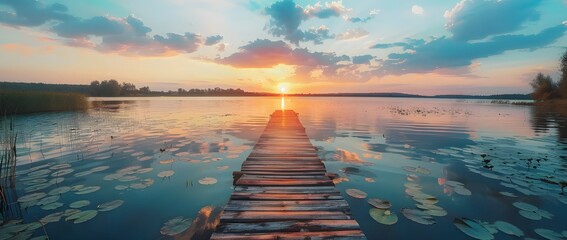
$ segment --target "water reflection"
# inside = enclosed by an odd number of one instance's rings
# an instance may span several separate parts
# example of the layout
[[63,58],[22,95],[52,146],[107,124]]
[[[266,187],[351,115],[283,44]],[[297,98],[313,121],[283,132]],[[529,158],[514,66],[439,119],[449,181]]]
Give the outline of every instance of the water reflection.
[[[45,227],[52,239],[99,239],[103,238],[152,239],[163,238],[160,229],[172,219],[186,228],[171,238],[186,238],[206,235],[218,219],[215,208],[225,204],[232,190],[232,171],[238,170],[265,127],[271,113],[278,108],[295,109],[329,171],[339,175],[335,182],[351,206],[354,215],[369,239],[396,239],[439,238],[463,239],[466,235],[452,222],[465,223],[470,219],[479,219],[484,223],[468,222],[490,229],[499,221],[509,222],[523,231],[526,237],[539,238],[538,227],[562,232],[562,223],[567,221],[567,198],[561,194],[561,183],[567,180],[565,110],[522,106],[498,105],[462,101],[426,99],[348,98],[282,98],[127,98],[109,102],[92,102],[99,107],[87,112],[55,113],[18,116],[16,120],[22,137],[19,141],[18,195],[26,200],[21,202],[25,224],[34,224],[40,219],[49,220]],[[370,198],[388,200],[392,206],[387,209],[400,218],[394,225],[383,225],[369,214],[383,218],[386,212],[375,211],[366,201]],[[368,193],[367,200],[346,196],[346,189],[357,189]],[[30,225],[32,230],[9,234],[29,234],[39,237],[43,232]],[[538,207],[532,211],[517,208],[518,201]],[[102,211],[97,207],[102,204],[104,209],[122,200],[121,205],[110,211]],[[498,230],[493,236],[498,239],[514,238]],[[85,211],[75,219],[65,219]],[[140,218],[144,220],[144,228],[139,227]],[[75,225],[77,218],[85,221]],[[103,227],[110,231],[95,231]]]

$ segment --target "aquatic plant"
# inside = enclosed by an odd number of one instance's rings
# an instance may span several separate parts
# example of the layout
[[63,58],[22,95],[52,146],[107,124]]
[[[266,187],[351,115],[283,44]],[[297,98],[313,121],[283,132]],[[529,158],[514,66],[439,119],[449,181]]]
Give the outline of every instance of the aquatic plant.
[[8,120],[5,115],[1,125],[2,129],[0,133],[0,211],[4,221],[8,219],[16,218],[21,215],[19,212],[19,207],[15,206],[17,197],[15,189],[16,179],[16,164],[17,154],[16,143],[18,135],[14,127],[14,123],[13,119]]

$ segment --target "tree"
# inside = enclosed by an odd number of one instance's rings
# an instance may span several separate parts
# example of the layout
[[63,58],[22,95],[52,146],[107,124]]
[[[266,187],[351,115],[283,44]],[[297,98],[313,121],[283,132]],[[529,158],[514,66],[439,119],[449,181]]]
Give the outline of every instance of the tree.
[[138,90],[143,94],[149,94],[151,92],[149,87],[147,86],[143,87],[142,87]]
[[557,96],[557,85],[552,79],[549,75],[547,76],[539,72],[535,79],[534,78],[530,84],[531,85],[533,89],[532,98],[537,101],[541,101],[550,99],[558,97]]
[[121,86],[121,91],[120,95],[125,96],[131,95],[135,93],[137,90],[135,85],[131,83],[129,83],[123,82]]
[[98,81],[92,81],[90,85],[89,90],[91,96],[100,96],[100,82]]
[[567,49],[564,54],[562,56],[560,62],[560,69],[561,77],[559,81],[558,91],[559,95],[561,95],[562,98],[567,98]]

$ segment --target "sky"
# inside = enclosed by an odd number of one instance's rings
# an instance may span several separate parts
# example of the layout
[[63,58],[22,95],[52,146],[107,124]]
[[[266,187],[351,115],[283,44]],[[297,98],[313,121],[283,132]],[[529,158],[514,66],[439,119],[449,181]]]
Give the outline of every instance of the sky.
[[373,0],[314,1],[292,0],[267,1],[251,0],[107,0],[87,1],[65,0],[0,0],[0,81],[88,84],[92,81],[112,79],[158,90],[169,90],[218,87],[225,88],[241,88],[248,91],[278,92],[282,87],[291,93],[381,92],[398,92],[429,95],[442,94],[497,94],[530,92],[529,83],[539,71],[559,79],[558,63],[567,46],[567,0]]

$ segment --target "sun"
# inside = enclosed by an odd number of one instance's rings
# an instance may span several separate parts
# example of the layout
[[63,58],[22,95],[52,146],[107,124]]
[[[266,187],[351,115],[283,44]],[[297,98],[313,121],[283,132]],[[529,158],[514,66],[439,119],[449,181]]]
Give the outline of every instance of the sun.
[[278,86],[277,86],[280,93],[283,94],[287,93],[289,91],[288,84],[286,83],[279,83]]
[[286,93],[287,89],[284,87],[280,87],[280,92],[282,93]]

